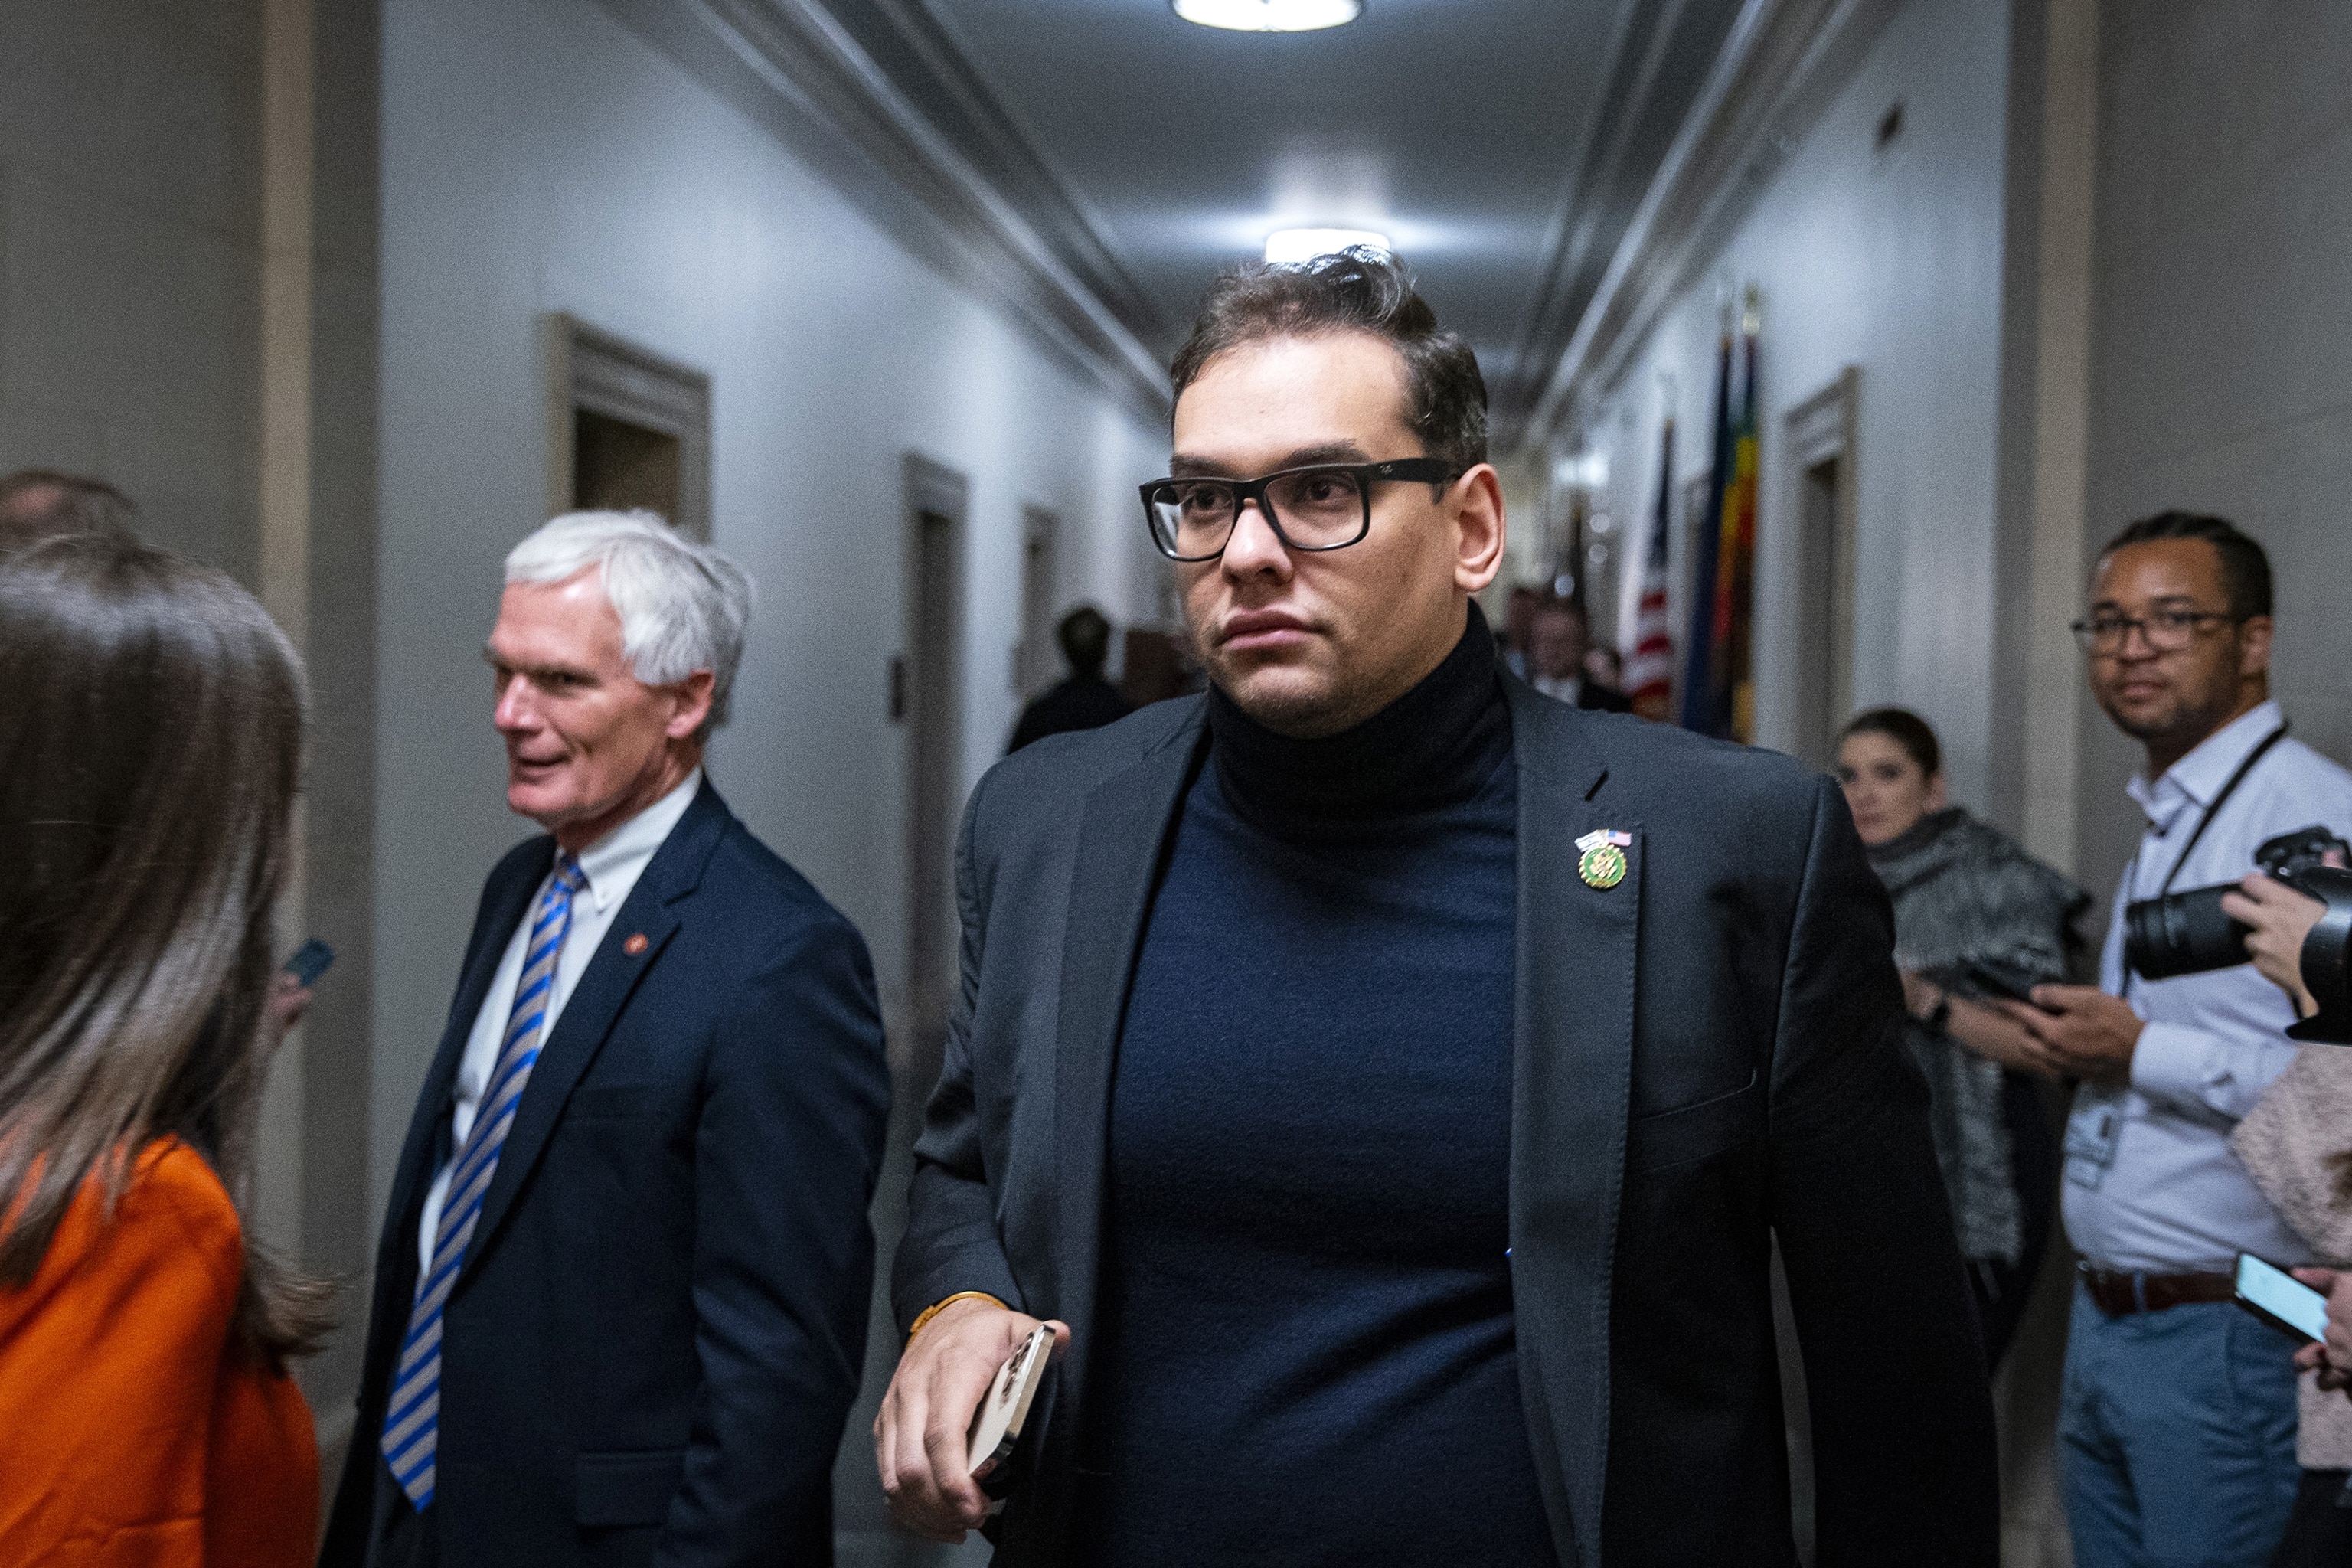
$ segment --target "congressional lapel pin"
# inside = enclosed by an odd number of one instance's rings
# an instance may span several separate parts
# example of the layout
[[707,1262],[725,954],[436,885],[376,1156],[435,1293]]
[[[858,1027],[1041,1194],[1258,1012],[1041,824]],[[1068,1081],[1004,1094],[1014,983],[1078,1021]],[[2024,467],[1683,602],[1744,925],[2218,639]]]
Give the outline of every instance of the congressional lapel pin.
[[1629,868],[1625,850],[1633,845],[1632,835],[1617,830],[1597,829],[1576,839],[1575,844],[1580,850],[1579,875],[1585,884],[1596,889],[1606,890],[1622,882]]
[[623,944],[623,951],[628,956],[634,957],[643,954],[649,945],[649,940],[646,934],[639,932],[629,936]]

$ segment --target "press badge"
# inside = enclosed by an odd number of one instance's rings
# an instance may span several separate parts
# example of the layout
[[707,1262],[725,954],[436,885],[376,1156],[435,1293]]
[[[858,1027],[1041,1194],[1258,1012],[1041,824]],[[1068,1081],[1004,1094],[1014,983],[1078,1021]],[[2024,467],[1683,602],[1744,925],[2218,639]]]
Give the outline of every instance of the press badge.
[[2063,1146],[2066,1179],[2084,1188],[2097,1188],[2115,1160],[2123,1120],[2119,1108],[2111,1102],[2083,1110],[2068,1119]]

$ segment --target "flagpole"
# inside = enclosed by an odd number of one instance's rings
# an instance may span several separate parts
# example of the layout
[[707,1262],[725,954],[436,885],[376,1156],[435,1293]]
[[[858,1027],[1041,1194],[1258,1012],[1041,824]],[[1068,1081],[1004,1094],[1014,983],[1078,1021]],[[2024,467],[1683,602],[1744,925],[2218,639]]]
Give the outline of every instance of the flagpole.
[[1733,458],[1730,406],[1734,320],[1727,296],[1719,307],[1719,341],[1707,508],[1697,527],[1691,530],[1693,545],[1688,606],[1690,628],[1680,700],[1681,725],[1706,733],[1714,732],[1714,661],[1717,586],[1724,498],[1730,480]]
[[1633,647],[1625,666],[1625,686],[1634,711],[1643,718],[1662,721],[1672,718],[1675,667],[1668,596],[1671,545],[1670,531],[1671,500],[1675,486],[1674,452],[1675,424],[1674,398],[1668,395],[1662,432],[1657,495],[1652,529],[1644,555],[1633,622]]

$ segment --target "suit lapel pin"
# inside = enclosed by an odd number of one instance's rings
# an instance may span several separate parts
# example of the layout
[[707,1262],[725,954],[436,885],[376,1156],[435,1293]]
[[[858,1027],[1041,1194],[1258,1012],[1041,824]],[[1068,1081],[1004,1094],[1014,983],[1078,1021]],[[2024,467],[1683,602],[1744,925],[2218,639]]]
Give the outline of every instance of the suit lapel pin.
[[1597,829],[1577,839],[1574,844],[1580,849],[1579,876],[1587,886],[1602,890],[1616,887],[1623,879],[1629,868],[1625,851],[1633,843],[1632,835],[1617,830]]
[[634,957],[643,954],[649,945],[649,940],[646,934],[639,932],[629,936],[623,944],[623,951],[627,956]]

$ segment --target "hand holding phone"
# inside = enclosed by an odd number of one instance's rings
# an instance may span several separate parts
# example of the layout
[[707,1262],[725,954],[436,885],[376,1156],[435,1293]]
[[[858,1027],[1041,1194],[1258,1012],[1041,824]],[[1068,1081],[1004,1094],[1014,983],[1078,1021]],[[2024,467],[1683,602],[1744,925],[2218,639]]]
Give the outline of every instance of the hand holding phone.
[[274,1053],[305,1015],[311,999],[310,988],[334,961],[334,949],[315,937],[306,942],[280,968],[267,997],[261,1030],[266,1050]]
[[994,1501],[991,1512],[1000,1511],[1007,1490],[1009,1461],[1014,1452],[1050,1356],[1055,1336],[1042,1324],[1032,1331],[1004,1363],[976,1410],[967,1436],[967,1460],[970,1475]]
[[2030,971],[1997,960],[1979,958],[1937,967],[1926,972],[1927,977],[1954,995],[1975,1002],[2005,999],[2032,1006],[2032,992],[2036,984],[2046,983],[2042,977]]
[[2305,1342],[2324,1340],[2327,1326],[2327,1297],[2297,1280],[2289,1274],[2249,1254],[2240,1254],[2236,1264],[2235,1304]]
[[327,943],[316,937],[306,942],[285,963],[282,973],[290,975],[303,990],[310,988],[333,963],[336,956],[334,950]]

